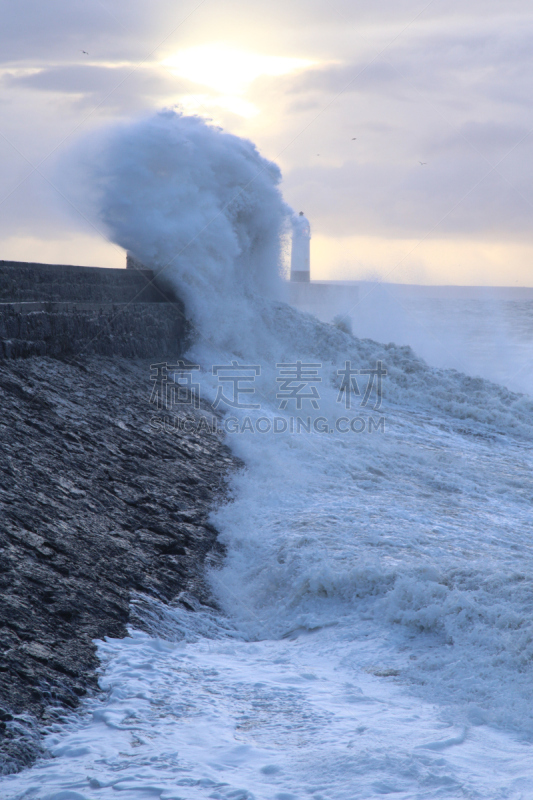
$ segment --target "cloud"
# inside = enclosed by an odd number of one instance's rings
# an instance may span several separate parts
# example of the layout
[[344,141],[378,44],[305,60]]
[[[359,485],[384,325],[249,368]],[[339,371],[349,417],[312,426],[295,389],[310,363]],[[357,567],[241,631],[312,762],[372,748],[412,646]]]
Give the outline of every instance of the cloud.
[[[1,132],[35,163],[88,129],[179,102],[187,94],[210,95],[212,112],[227,130],[257,142],[262,153],[282,163],[287,201],[310,214],[314,232],[329,236],[423,237],[433,230],[439,237],[464,239],[482,237],[521,241],[531,239],[533,169],[530,53],[533,49],[533,13],[526,0],[453,0],[428,5],[427,0],[334,0],[327,4],[314,0],[254,0],[228,0],[223,4],[162,0],[103,0],[89,4],[84,0],[18,0],[1,0],[0,65],[5,65],[0,86]],[[257,79],[246,97],[261,113],[247,120],[217,109],[215,94],[170,75],[158,63],[177,50],[216,42],[264,54],[304,58],[322,62],[321,66],[283,77]],[[64,226],[63,220],[53,221],[53,208],[44,187],[27,180],[2,206],[3,230],[41,230]],[[29,166],[5,142],[0,144],[0,166],[6,196],[24,176]],[[133,74],[131,65],[148,58]]]
[[[87,2],[83,0],[48,0],[44,3],[37,0],[1,0],[0,7],[2,22],[0,29],[0,63],[25,63],[69,61],[83,49],[88,51],[93,58],[144,58],[160,40],[165,24],[163,14],[166,3],[156,1],[148,4],[142,0],[105,0],[101,2]],[[185,1],[174,11],[166,14],[167,22],[185,15],[194,3]]]
[[337,168],[302,168],[291,171],[285,182],[289,197],[296,206],[304,208],[322,234],[342,236],[360,234],[404,238],[431,236],[440,238],[453,236],[477,238],[481,235],[491,239],[532,239],[531,218],[533,211],[532,169],[520,176],[518,167],[511,181],[480,161],[474,162],[464,158],[441,158],[422,166],[418,163],[406,166],[349,163]]
[[480,25],[451,24],[443,30],[427,25],[415,26],[391,45],[368,36],[354,39],[358,55],[347,63],[327,64],[307,71],[295,77],[289,77],[284,80],[284,88],[289,93],[322,92],[390,93],[399,91],[404,95],[409,89],[427,92],[438,99],[441,92],[450,92],[456,102],[461,100],[459,92],[505,101],[527,98],[518,89],[533,88],[533,78],[528,67],[533,43],[533,21],[508,20],[498,24],[491,19]]
[[530,221],[533,210],[533,118],[530,101],[533,88],[529,63],[533,42],[533,24],[510,19],[497,23],[491,18],[483,24],[459,24],[453,19],[447,27],[428,25],[415,27],[372,61],[371,46],[349,63],[326,64],[283,79],[275,88],[262,83],[268,104],[282,103],[287,128],[292,123],[294,143],[285,154],[285,190],[291,204],[305,208],[320,234],[344,236],[366,234],[389,237],[437,235],[443,236],[533,239]]
[[134,66],[110,67],[106,66],[69,64],[46,68],[26,74],[9,73],[4,76],[3,83],[8,90],[30,90],[68,95],[81,99],[84,104],[98,102],[104,106],[123,111],[138,111],[155,106],[187,93],[206,91],[204,88],[183,79],[178,79],[167,72],[152,66]]

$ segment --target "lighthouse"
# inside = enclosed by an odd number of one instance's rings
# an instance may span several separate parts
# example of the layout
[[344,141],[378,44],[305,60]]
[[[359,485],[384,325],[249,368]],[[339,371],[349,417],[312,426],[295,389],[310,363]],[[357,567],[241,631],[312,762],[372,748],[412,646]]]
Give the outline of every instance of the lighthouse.
[[298,215],[293,217],[292,222],[292,240],[291,263],[290,280],[296,282],[310,282],[310,241],[311,235],[309,222],[302,211]]

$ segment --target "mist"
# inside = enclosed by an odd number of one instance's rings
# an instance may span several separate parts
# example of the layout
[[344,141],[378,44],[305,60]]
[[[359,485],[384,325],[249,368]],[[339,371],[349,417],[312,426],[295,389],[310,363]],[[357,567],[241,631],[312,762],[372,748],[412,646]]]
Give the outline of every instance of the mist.
[[243,340],[253,337],[259,306],[265,297],[273,299],[282,297],[282,239],[292,211],[283,199],[279,187],[281,172],[275,164],[262,157],[251,142],[228,133],[196,116],[187,116],[171,111],[163,112],[131,123],[117,125],[86,138],[71,155],[66,173],[68,181],[79,185],[77,203],[83,204],[88,215],[104,226],[110,239],[155,272],[162,283],[173,288],[185,302],[190,321],[200,335],[223,349],[241,350]]

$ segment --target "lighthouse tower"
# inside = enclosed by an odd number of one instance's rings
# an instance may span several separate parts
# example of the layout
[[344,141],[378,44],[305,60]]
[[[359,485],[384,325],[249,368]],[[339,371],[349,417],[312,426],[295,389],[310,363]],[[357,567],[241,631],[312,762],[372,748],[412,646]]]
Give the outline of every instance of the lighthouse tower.
[[293,217],[292,224],[292,243],[290,280],[296,282],[310,282],[310,241],[311,235],[309,222],[302,211],[298,215]]

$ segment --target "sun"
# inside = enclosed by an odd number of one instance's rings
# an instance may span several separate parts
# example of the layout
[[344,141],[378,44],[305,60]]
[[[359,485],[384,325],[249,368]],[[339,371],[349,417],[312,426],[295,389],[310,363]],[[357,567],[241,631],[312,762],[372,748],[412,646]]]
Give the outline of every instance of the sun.
[[263,55],[236,49],[226,44],[207,44],[179,51],[164,60],[162,64],[177,76],[208,87],[226,96],[239,96],[245,93],[249,85],[260,76],[279,76],[312,66],[316,62],[305,59]]

